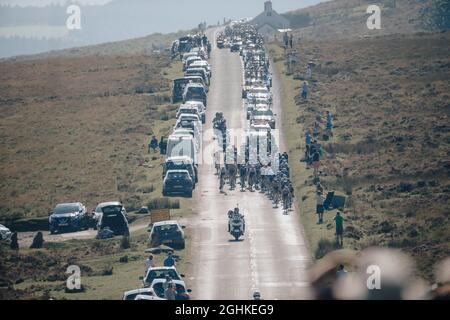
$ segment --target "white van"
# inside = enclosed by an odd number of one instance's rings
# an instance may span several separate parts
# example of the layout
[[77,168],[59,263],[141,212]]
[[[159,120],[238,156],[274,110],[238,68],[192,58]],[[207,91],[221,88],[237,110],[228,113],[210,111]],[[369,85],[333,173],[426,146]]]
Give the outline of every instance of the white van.
[[194,164],[198,164],[197,149],[194,137],[186,135],[182,135],[178,136],[174,135],[170,135],[168,139],[167,148],[166,158],[176,157],[183,156],[187,156],[193,160]]

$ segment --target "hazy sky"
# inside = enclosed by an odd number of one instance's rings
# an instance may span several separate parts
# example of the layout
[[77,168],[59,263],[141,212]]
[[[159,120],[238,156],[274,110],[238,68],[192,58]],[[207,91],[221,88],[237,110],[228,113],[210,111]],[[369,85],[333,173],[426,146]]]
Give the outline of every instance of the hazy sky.
[[[205,21],[210,25],[222,22],[224,18],[231,19],[254,17],[263,11],[265,0],[69,0],[0,0],[0,56],[14,55],[20,53],[29,53],[34,50],[35,44],[24,43],[28,39],[41,41],[42,48],[47,48],[42,42],[52,40],[58,41],[58,47],[53,43],[49,45],[51,49],[114,41],[144,36],[155,32],[167,33],[191,29],[197,27],[199,23]],[[319,3],[325,0],[273,0],[273,6],[275,10],[281,13]],[[65,9],[71,4],[79,4],[81,13],[81,30],[69,31],[66,27],[66,21],[69,16]]]

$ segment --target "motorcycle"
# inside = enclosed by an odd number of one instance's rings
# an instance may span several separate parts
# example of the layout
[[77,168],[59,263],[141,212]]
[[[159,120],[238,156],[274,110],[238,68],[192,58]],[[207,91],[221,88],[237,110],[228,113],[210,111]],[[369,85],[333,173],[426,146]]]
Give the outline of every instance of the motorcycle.
[[238,241],[240,237],[244,235],[245,229],[245,222],[244,217],[239,214],[237,215],[233,215],[229,217],[229,233],[234,237],[236,241]]

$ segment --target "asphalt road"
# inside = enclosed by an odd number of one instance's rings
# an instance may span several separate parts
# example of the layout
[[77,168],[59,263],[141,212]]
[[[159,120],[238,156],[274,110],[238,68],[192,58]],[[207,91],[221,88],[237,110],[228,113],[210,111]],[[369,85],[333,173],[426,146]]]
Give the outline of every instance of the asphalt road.
[[[298,210],[292,211],[284,215],[281,208],[274,209],[272,203],[261,192],[239,192],[239,186],[231,192],[226,185],[224,194],[219,192],[219,182],[215,173],[214,165],[203,162],[199,169],[200,177],[194,195],[194,211],[198,215],[188,223],[191,230],[192,266],[188,279],[194,299],[235,299],[240,300],[251,299],[253,291],[260,291],[263,299],[309,299],[309,285],[306,271],[311,261],[300,222]],[[228,128],[239,129],[248,127],[242,103],[241,92],[243,79],[242,72],[242,64],[238,53],[230,53],[229,49],[216,49],[214,37],[218,29],[210,31],[208,36],[214,43],[211,59],[213,74],[208,100],[206,131],[212,127],[212,120],[216,112],[223,112],[226,119]],[[235,242],[227,231],[227,211],[237,205],[246,218],[246,233],[241,241]],[[274,82],[274,110],[278,117],[277,127],[280,128],[280,91],[275,77]],[[211,144],[211,138],[206,138],[203,145]],[[283,136],[279,147],[284,151]]]

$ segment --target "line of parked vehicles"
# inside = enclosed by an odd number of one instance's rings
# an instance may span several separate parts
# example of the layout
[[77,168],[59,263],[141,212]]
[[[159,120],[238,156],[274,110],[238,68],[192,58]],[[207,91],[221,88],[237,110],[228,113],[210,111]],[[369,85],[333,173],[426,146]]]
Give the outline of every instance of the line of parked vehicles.
[[[180,195],[191,197],[198,179],[198,154],[201,149],[203,125],[206,121],[207,95],[212,76],[211,68],[208,62],[211,45],[205,34],[198,34],[193,36],[189,35],[181,38],[172,45],[172,55],[179,55],[183,65],[184,77],[173,80],[172,97],[172,103],[181,103],[176,114],[177,120],[172,132],[167,141],[166,159],[163,165],[163,196]],[[175,266],[165,266],[161,267],[149,267],[142,279],[143,288],[128,291],[123,294],[123,300],[166,300],[165,290],[169,282],[175,287],[175,300],[190,300],[190,291],[183,280],[184,275],[179,274]],[[183,227],[178,222],[169,220],[153,223],[150,233],[150,242],[152,246],[168,243],[171,247],[185,248],[185,241]]]
[[172,103],[181,103],[176,114],[177,120],[172,133],[168,138],[166,157],[163,167],[163,196],[180,195],[191,197],[198,180],[198,155],[202,147],[202,139],[203,125],[206,121],[207,96],[212,76],[211,66],[208,62],[211,46],[207,36],[203,35],[187,36],[179,39],[178,44],[174,43],[183,65],[184,76],[173,80],[172,97]]

